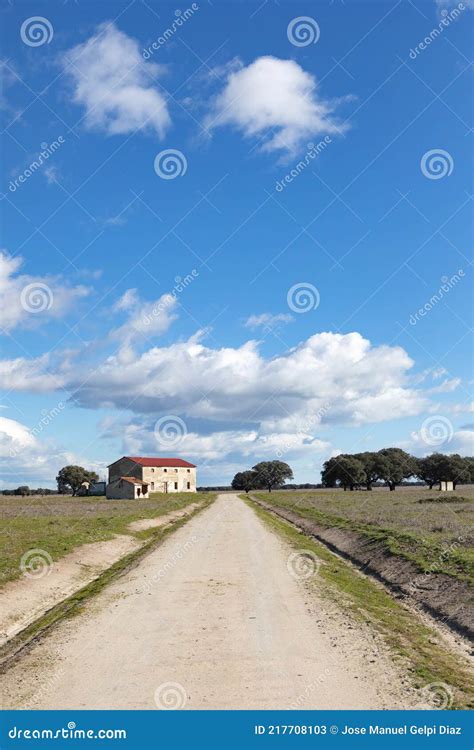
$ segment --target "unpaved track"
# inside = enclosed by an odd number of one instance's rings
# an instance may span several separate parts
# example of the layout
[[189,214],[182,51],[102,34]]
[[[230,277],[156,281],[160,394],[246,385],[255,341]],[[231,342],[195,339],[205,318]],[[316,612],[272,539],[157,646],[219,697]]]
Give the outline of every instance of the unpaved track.
[[[188,708],[409,708],[413,699],[380,649],[374,646],[373,635],[352,626],[339,611],[328,611],[328,604],[288,572],[287,563],[290,550],[236,495],[222,495],[208,508],[170,536],[166,542],[89,603],[82,614],[57,626],[43,641],[15,663],[2,678],[3,707],[123,709],[153,709],[167,702]],[[179,685],[161,687],[167,682]]]

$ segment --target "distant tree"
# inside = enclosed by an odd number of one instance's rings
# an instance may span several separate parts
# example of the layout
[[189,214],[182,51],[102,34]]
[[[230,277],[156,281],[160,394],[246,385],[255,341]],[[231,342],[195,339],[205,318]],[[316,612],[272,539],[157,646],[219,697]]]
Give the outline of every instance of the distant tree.
[[293,479],[293,471],[287,463],[276,460],[275,461],[261,462],[255,465],[253,469],[256,475],[256,482],[259,487],[265,487],[270,493],[273,487],[281,486],[288,479]]
[[30,495],[30,489],[28,486],[24,485],[23,486],[19,486],[15,491],[15,495],[26,496]]
[[249,490],[257,488],[257,476],[255,471],[251,470],[246,470],[248,471],[239,472],[235,475],[231,485],[233,489],[240,490],[244,490],[247,494]]
[[385,480],[389,487],[390,491],[394,491],[397,485],[406,479],[416,474],[417,468],[415,458],[400,448],[388,448],[380,450],[379,454],[385,458],[387,463],[384,474],[381,478]]
[[416,470],[414,475],[427,484],[431,490],[436,482],[440,481],[439,476],[439,463],[437,460],[436,456],[442,455],[434,453],[433,455],[415,459]]
[[324,463],[322,478],[323,484],[328,487],[333,487],[339,484],[345,490],[348,488],[352,491],[355,487],[366,483],[366,476],[362,462],[355,457],[350,455],[340,454],[339,456],[333,457]]
[[58,492],[61,494],[66,494],[71,493],[75,496],[84,482],[94,482],[98,481],[98,475],[94,472],[88,471],[81,466],[73,465],[68,465],[60,470],[56,479],[58,486]]
[[371,491],[374,483],[384,478],[389,472],[389,468],[386,457],[380,452],[364,452],[353,455],[357,459],[362,463],[365,474],[365,485],[367,490]]

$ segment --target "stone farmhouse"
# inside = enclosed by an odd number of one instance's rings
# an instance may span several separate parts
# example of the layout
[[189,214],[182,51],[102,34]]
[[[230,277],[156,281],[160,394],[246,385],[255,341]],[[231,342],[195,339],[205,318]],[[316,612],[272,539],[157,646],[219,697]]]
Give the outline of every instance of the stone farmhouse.
[[109,478],[106,490],[107,498],[116,499],[134,499],[142,497],[148,498],[150,492],[172,493],[177,492],[196,492],[196,465],[179,458],[139,457],[124,456],[108,466]]

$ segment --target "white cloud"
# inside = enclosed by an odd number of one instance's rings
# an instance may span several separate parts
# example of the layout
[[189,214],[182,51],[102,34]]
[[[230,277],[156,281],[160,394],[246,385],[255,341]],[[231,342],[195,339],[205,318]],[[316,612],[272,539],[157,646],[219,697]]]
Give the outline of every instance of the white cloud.
[[111,337],[120,341],[122,347],[126,349],[144,338],[149,338],[164,333],[177,317],[175,310],[177,303],[176,297],[168,293],[163,295],[155,301],[147,302],[141,301],[135,288],[126,291],[114,306],[114,311],[125,311],[129,314],[125,323],[111,332]]
[[406,450],[411,451],[416,455],[421,456],[429,455],[435,452],[450,454],[457,453],[461,455],[474,455],[474,431],[470,429],[461,429],[452,432],[444,426],[448,424],[447,419],[445,423],[441,423],[441,429],[445,430],[446,439],[442,442],[427,442],[426,436],[422,430],[412,432],[410,436],[410,440],[400,445]]
[[[422,391],[409,387],[407,374],[413,363],[401,347],[373,346],[358,333],[345,334],[319,333],[279,356],[268,359],[261,356],[256,341],[250,341],[239,347],[210,348],[203,345],[199,335],[166,347],[154,347],[130,357],[110,356],[95,372],[91,372],[85,384],[76,378],[76,368],[72,367],[65,375],[79,405],[91,408],[106,404],[127,409],[133,392],[133,408],[136,413],[153,414],[179,414],[184,418],[199,419],[219,423],[234,421],[241,426],[259,425],[267,432],[297,432],[321,423],[347,423],[360,424],[383,421],[419,413],[429,404]],[[132,319],[118,330],[131,339],[134,324]]]
[[5,251],[0,251],[0,306],[2,312],[0,325],[4,332],[8,332],[19,326],[31,327],[49,318],[60,318],[76,306],[78,300],[88,295],[90,290],[84,286],[71,286],[62,276],[44,276],[18,275],[22,262],[22,258],[9,256]]
[[85,121],[86,128],[102,131],[110,135],[131,133],[137,130],[147,130],[156,132],[160,137],[164,135],[171,122],[165,97],[152,85],[151,78],[159,75],[163,68],[155,63],[144,61],[137,41],[121,31],[112,23],[100,25],[94,37],[68,51],[63,60],[64,69],[72,80],[74,85],[74,101],[86,108]]
[[284,60],[264,55],[245,67],[239,60],[228,75],[225,87],[215,98],[210,112],[205,119],[205,126],[208,130],[227,125],[234,126],[246,136],[262,139],[262,151],[281,151],[292,154],[305,147],[307,141],[321,134],[341,133],[347,128],[339,123],[333,114],[337,103],[322,98],[318,91],[318,85],[314,76],[304,70],[294,60]]
[[0,417],[0,461],[1,487],[15,488],[21,484],[27,484],[35,488],[41,485],[53,486],[58,471],[62,466],[70,464],[79,464],[103,474],[105,467],[95,462],[89,462],[80,457],[57,446],[45,436],[38,437],[23,424],[10,418]]
[[278,327],[278,324],[286,324],[294,321],[294,317],[290,314],[279,314],[263,313],[258,315],[251,315],[245,322],[245,327],[252,329],[263,328],[268,330],[272,330]]
[[28,359],[22,357],[8,360],[0,360],[0,384],[1,388],[7,391],[11,390],[18,391],[29,391],[34,393],[49,392],[59,389],[64,385],[64,379],[59,372],[49,371],[49,356],[46,354],[38,358]]

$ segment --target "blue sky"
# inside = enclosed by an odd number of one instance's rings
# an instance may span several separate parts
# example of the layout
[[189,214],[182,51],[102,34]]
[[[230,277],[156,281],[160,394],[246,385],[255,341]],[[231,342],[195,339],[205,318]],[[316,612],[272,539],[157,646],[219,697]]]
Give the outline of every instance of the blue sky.
[[335,453],[399,445],[420,455],[435,451],[472,453],[471,247],[472,243],[472,9],[470,3],[416,2],[203,2],[179,6],[164,2],[80,2],[4,3],[2,10],[2,248],[1,292],[5,306],[1,370],[4,383],[0,429],[4,486],[52,486],[58,468],[75,461],[99,471],[120,455],[179,455],[199,464],[199,484],[228,483],[236,470],[276,457],[291,463],[297,481],[318,481],[322,462]]

